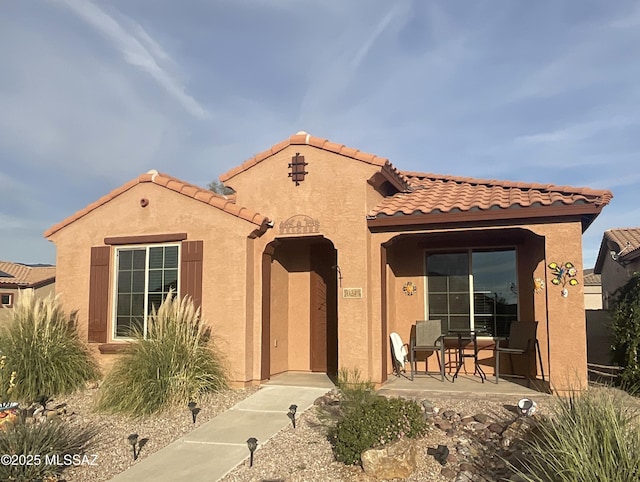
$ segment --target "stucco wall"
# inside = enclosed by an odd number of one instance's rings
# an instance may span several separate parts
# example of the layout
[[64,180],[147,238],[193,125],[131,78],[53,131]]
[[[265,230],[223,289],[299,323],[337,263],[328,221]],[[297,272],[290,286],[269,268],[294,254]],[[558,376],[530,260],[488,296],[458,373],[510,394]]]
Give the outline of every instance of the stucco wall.
[[614,305],[614,301],[615,291],[626,283],[635,272],[640,271],[640,257],[627,264],[622,264],[613,260],[609,255],[606,255],[602,267],[601,277],[603,304],[602,309],[612,309]]
[[[495,228],[496,246],[516,246],[517,253],[519,316],[524,320],[538,321],[538,333],[545,376],[551,375],[552,389],[559,391],[586,385],[586,335],[582,278],[582,250],[580,221],[563,223],[544,223],[509,227],[522,229],[522,234],[514,234],[511,240],[505,239],[504,228]],[[390,267],[387,272],[389,300],[394,300],[388,304],[389,332],[396,331],[406,338],[411,324],[425,316],[425,306],[423,272],[424,250],[429,247],[416,239],[421,234],[435,233],[439,230],[423,231],[417,230],[405,235],[408,240],[402,241],[389,250]],[[562,287],[553,285],[551,281],[553,276],[547,266],[554,261],[558,263],[573,262],[578,271],[578,286],[566,286],[569,294],[566,298],[561,295]],[[420,292],[412,297],[405,296],[401,289],[406,281],[414,281]],[[387,242],[400,233],[374,233],[373,244]],[[468,248],[477,246],[474,233],[486,231],[490,233],[491,229],[468,228]],[[491,353],[481,353],[487,373],[492,373],[493,362]],[[545,289],[539,293],[534,293],[533,278],[540,278],[545,281]],[[388,374],[393,366],[388,364]]]
[[[129,236],[186,232],[189,240],[204,240],[202,318],[212,326],[215,341],[228,360],[229,370],[232,380],[244,380],[246,359],[241,356],[245,349],[244,345],[246,326],[246,294],[245,285],[247,274],[246,238],[256,226],[216,208],[151,183],[141,183],[50,236],[57,248],[57,276],[56,289],[66,310],[78,310],[81,336],[86,340],[89,290],[90,247],[103,245],[105,237]],[[148,206],[143,208],[140,204],[141,197],[149,200]],[[113,280],[111,280],[111,301],[113,301]],[[105,362],[113,357],[100,357],[101,361]],[[92,345],[93,350],[97,353],[97,347]],[[112,247],[112,264],[114,259]]]
[[[254,258],[256,262],[254,269],[260,270],[260,256],[268,244],[278,238],[294,238],[308,236],[323,236],[332,242],[337,251],[337,263],[343,278],[338,289],[338,362],[340,367],[359,367],[364,377],[379,377],[380,348],[379,284],[371,283],[368,277],[371,249],[380,250],[379,246],[371,248],[365,213],[382,198],[366,181],[381,168],[305,145],[289,147],[229,180],[226,184],[237,191],[236,202],[266,215],[274,221],[274,227],[256,241]],[[308,369],[308,310],[309,290],[308,274],[297,273],[290,277],[289,287],[300,292],[294,306],[292,291],[290,295],[290,321],[295,316],[297,332],[290,330],[289,339],[296,338],[296,345],[291,347],[289,358],[289,369]],[[305,215],[319,222],[319,230],[315,233],[285,233],[280,231],[280,224],[295,215]],[[307,176],[297,187],[288,176],[291,159],[297,152],[305,157]],[[259,379],[261,346],[257,342],[254,346],[252,378]],[[346,299],[342,297],[342,288],[363,288],[363,299]],[[258,300],[262,289],[260,280],[253,289]],[[261,320],[260,305],[256,304],[254,319]],[[259,334],[261,325],[257,320],[254,328]],[[374,326],[378,330],[373,340]],[[376,303],[372,303],[371,296],[375,297]],[[372,350],[378,350],[374,356]]]

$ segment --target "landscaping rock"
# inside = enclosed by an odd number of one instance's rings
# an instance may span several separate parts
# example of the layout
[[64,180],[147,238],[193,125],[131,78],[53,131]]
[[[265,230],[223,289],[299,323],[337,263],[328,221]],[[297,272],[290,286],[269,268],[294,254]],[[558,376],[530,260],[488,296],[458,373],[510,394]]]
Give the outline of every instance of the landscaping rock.
[[404,479],[408,477],[415,471],[416,465],[416,447],[410,439],[401,439],[397,441],[378,449],[370,449],[364,452],[361,456],[363,470],[366,474],[379,480],[399,478]]

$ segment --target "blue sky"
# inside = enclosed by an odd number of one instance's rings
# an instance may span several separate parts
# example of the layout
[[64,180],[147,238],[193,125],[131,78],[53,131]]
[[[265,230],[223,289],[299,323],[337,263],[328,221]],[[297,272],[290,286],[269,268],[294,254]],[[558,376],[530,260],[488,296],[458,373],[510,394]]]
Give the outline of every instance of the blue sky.
[[388,158],[400,169],[497,179],[610,189],[615,197],[584,235],[584,265],[593,267],[604,229],[640,226],[638,157],[640,153],[640,3],[634,0],[472,0],[330,0],[316,1],[276,0],[124,0],[93,2],[77,0],[41,1],[0,1],[0,260],[55,264],[55,247],[41,235],[49,227],[131,179],[153,168],[202,186],[248,158],[300,130]]

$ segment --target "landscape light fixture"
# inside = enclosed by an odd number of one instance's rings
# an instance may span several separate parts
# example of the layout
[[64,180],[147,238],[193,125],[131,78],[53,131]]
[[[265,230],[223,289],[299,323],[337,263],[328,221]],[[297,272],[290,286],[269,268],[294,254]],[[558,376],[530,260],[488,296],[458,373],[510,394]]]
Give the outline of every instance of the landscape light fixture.
[[132,433],[134,434],[130,434],[127,438],[129,444],[131,445],[133,453],[133,461],[137,460],[138,455],[137,448],[138,437],[139,437],[137,433]]
[[297,409],[297,405],[293,404],[289,406],[289,410],[287,415],[290,419],[292,423],[294,430],[296,427],[296,421],[295,417]]
[[253,437],[252,437],[247,440],[247,444],[250,452],[250,462],[249,466],[252,467],[253,463],[253,459],[254,453],[257,448],[257,439]]
[[192,416],[192,420],[194,424],[196,423],[196,419],[199,412],[200,412],[200,408],[196,407],[196,402],[192,401],[188,402],[188,407],[190,411]]

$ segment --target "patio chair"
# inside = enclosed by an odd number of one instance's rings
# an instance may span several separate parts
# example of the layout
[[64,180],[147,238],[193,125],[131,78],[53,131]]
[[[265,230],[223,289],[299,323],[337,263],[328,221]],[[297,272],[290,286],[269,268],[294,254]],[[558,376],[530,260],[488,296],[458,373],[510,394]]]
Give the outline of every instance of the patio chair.
[[[439,365],[439,373],[443,382],[445,378],[445,361],[444,354],[445,346],[441,320],[418,320],[412,328],[410,343],[410,356],[411,378],[412,381],[416,370],[415,352],[431,352],[436,353]],[[429,374],[429,370],[425,370],[425,373]]]
[[[513,355],[527,356],[527,373],[525,376],[527,379],[527,387],[529,387],[531,380],[536,378],[536,368],[532,369],[531,356],[534,355],[534,362],[533,366],[535,367],[535,355],[537,354],[540,365],[543,382],[545,380],[539,344],[537,338],[537,321],[515,321],[511,323],[506,345],[502,346],[499,339],[496,343],[495,350],[495,370],[496,384],[498,383],[500,374],[500,355],[504,353],[509,355],[511,367],[513,371]],[[518,376],[512,374],[511,376]]]
[[401,338],[397,333],[393,332],[390,335],[390,343],[393,366],[394,373],[398,376],[402,373],[406,372],[405,365],[408,361],[408,346],[405,342],[404,345]]

